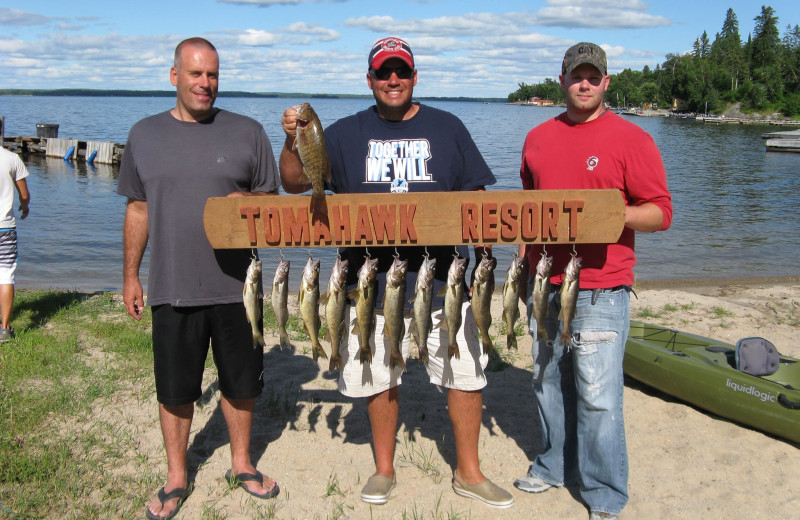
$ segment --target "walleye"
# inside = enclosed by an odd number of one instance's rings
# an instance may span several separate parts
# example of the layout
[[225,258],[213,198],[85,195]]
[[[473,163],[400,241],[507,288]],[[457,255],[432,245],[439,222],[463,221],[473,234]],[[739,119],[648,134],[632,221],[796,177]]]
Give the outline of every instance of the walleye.
[[576,314],[576,307],[579,290],[579,279],[581,264],[581,258],[573,254],[566,268],[560,292],[561,300],[561,309],[559,317],[562,321],[562,332],[561,339],[568,350],[572,345],[570,330],[570,325],[573,318]]
[[327,222],[327,207],[324,189],[324,182],[330,182],[330,168],[322,126],[316,113],[309,103],[304,103],[295,107],[297,120],[296,135],[293,150],[297,148],[303,167],[304,173],[312,185],[311,207],[312,221],[322,220]]
[[534,285],[532,291],[532,304],[533,308],[532,312],[537,324],[537,340],[541,339],[548,340],[548,337],[545,325],[545,319],[548,314],[550,286],[550,273],[553,261],[553,257],[549,257],[543,252],[540,259],[536,267],[536,273],[534,279]]
[[271,301],[279,331],[281,349],[292,347],[286,330],[286,324],[288,320],[288,279],[290,266],[290,262],[281,258],[275,272],[271,296]]
[[446,284],[440,291],[438,295],[444,297],[443,319],[440,323],[438,327],[447,329],[449,338],[448,349],[448,360],[454,356],[460,359],[460,355],[456,337],[462,323],[462,317],[461,313],[463,301],[464,285],[464,276],[470,258],[465,258],[455,257],[448,270],[448,274]]
[[378,289],[376,278],[378,259],[366,258],[358,273],[358,286],[347,295],[355,300],[356,310],[356,318],[351,332],[358,335],[360,347],[359,359],[361,363],[370,363],[372,359],[372,351],[370,345],[370,339],[374,336],[375,326],[375,303]]
[[484,354],[489,354],[494,348],[489,334],[489,330],[492,321],[491,310],[491,302],[495,287],[495,282],[494,271],[497,262],[495,258],[490,258],[484,255],[480,262],[476,265],[472,285],[472,308],[475,322],[479,330]]
[[333,267],[328,286],[328,292],[323,296],[321,301],[325,306],[325,311],[328,339],[331,345],[331,354],[329,366],[329,371],[333,372],[337,367],[340,371],[344,366],[339,349],[346,334],[346,329],[344,321],[346,307],[347,293],[346,288],[347,284],[348,260],[343,260],[337,256]]
[[525,257],[519,257],[515,252],[508,270],[502,293],[503,303],[503,318],[506,325],[507,333],[507,349],[518,349],[517,341],[514,329],[516,323],[520,316],[519,309],[519,302],[520,290],[523,284],[521,277],[525,270]]
[[265,346],[262,329],[263,324],[262,317],[263,310],[262,289],[262,262],[253,256],[247,270],[243,290],[243,299],[247,321],[251,324],[253,343],[253,347],[261,346]]
[[310,256],[303,271],[301,281],[301,285],[298,297],[298,301],[300,312],[300,316],[304,327],[311,339],[312,345],[312,355],[315,362],[320,356],[327,359],[327,356],[319,341],[320,320],[318,307],[320,295],[319,288],[319,282],[320,260],[314,261]]
[[427,341],[432,328],[432,318],[431,314],[433,295],[433,282],[435,271],[436,258],[431,259],[426,255],[423,260],[417,275],[417,279],[414,293],[410,301],[413,303],[413,319],[410,326],[410,329],[419,350],[419,363],[428,364],[428,354]]
[[386,283],[383,306],[384,316],[384,325],[383,334],[388,337],[390,345],[390,369],[400,366],[404,371],[406,370],[405,361],[402,354],[401,345],[405,332],[404,312],[406,288],[406,277],[408,261],[395,258],[386,276]]

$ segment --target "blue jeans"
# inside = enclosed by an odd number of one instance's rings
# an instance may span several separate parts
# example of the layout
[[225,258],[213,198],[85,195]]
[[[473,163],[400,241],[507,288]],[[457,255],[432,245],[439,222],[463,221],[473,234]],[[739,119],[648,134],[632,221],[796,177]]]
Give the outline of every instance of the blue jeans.
[[536,338],[537,330],[536,321],[532,314],[532,300],[529,286],[528,300],[529,332],[533,337],[533,386],[544,435],[544,452],[537,455],[529,469],[529,474],[555,486],[579,484],[581,497],[593,512],[618,514],[627,502],[628,463],[623,416],[623,359],[630,321],[630,301],[628,289],[603,290],[592,305],[592,290],[580,290],[576,314],[571,323],[573,346],[568,350],[560,339],[561,323],[558,318],[561,306],[560,295],[555,289],[549,296],[549,310],[545,325],[549,340]]

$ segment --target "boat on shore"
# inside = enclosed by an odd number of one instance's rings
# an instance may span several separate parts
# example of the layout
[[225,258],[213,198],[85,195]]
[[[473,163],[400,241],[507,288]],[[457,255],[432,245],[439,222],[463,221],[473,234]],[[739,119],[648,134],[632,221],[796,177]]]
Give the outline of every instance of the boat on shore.
[[778,369],[770,375],[754,376],[736,369],[736,346],[711,339],[655,325],[632,321],[624,359],[624,371],[626,375],[676,398],[723,417],[796,443],[800,443],[800,360],[780,355]]

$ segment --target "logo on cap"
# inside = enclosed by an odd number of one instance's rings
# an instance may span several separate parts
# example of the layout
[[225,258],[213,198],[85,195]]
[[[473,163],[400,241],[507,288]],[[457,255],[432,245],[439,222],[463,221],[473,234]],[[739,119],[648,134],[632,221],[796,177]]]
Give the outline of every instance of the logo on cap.
[[368,58],[368,65],[370,68],[377,69],[387,60],[393,58],[398,58],[402,60],[413,69],[414,67],[414,61],[413,54],[410,47],[407,42],[399,38],[393,37],[389,37],[377,41],[373,46]]

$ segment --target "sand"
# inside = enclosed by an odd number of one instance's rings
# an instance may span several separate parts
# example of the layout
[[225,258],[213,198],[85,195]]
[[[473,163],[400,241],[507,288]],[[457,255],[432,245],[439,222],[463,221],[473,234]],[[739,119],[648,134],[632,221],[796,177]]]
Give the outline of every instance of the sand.
[[[256,403],[252,453],[259,468],[279,481],[282,491],[275,501],[256,500],[238,489],[230,491],[222,477],[229,464],[229,446],[212,369],[193,423],[189,459],[194,470],[195,490],[177,518],[463,518],[481,519],[588,518],[588,512],[575,489],[552,489],[536,496],[518,491],[510,484],[526,471],[537,450],[541,432],[532,405],[530,336],[519,337],[519,352],[507,356],[513,365],[506,370],[488,374],[480,441],[481,468],[489,478],[512,492],[516,501],[511,509],[497,510],[453,494],[450,483],[456,457],[444,393],[428,383],[424,369],[412,358],[401,389],[401,408],[396,459],[397,487],[387,505],[371,506],[360,501],[359,490],[374,470],[365,402],[342,397],[336,390],[336,380],[311,359],[309,344],[295,341],[295,352],[279,351],[276,336],[267,336],[266,388]],[[625,415],[630,462],[629,501],[621,519],[796,519],[800,518],[800,447],[718,417],[628,380],[625,390]],[[763,336],[773,342],[781,353],[800,358],[800,279],[750,281],[703,284],[638,285],[632,303],[632,317],[732,343],[743,336]],[[136,451],[109,472],[136,471],[142,461],[152,470],[155,492],[166,471],[153,393],[133,388],[129,398],[122,394],[101,412],[122,431],[132,431],[137,439]],[[494,322],[500,322],[500,301],[495,299]],[[150,495],[140,497],[143,508]]]

